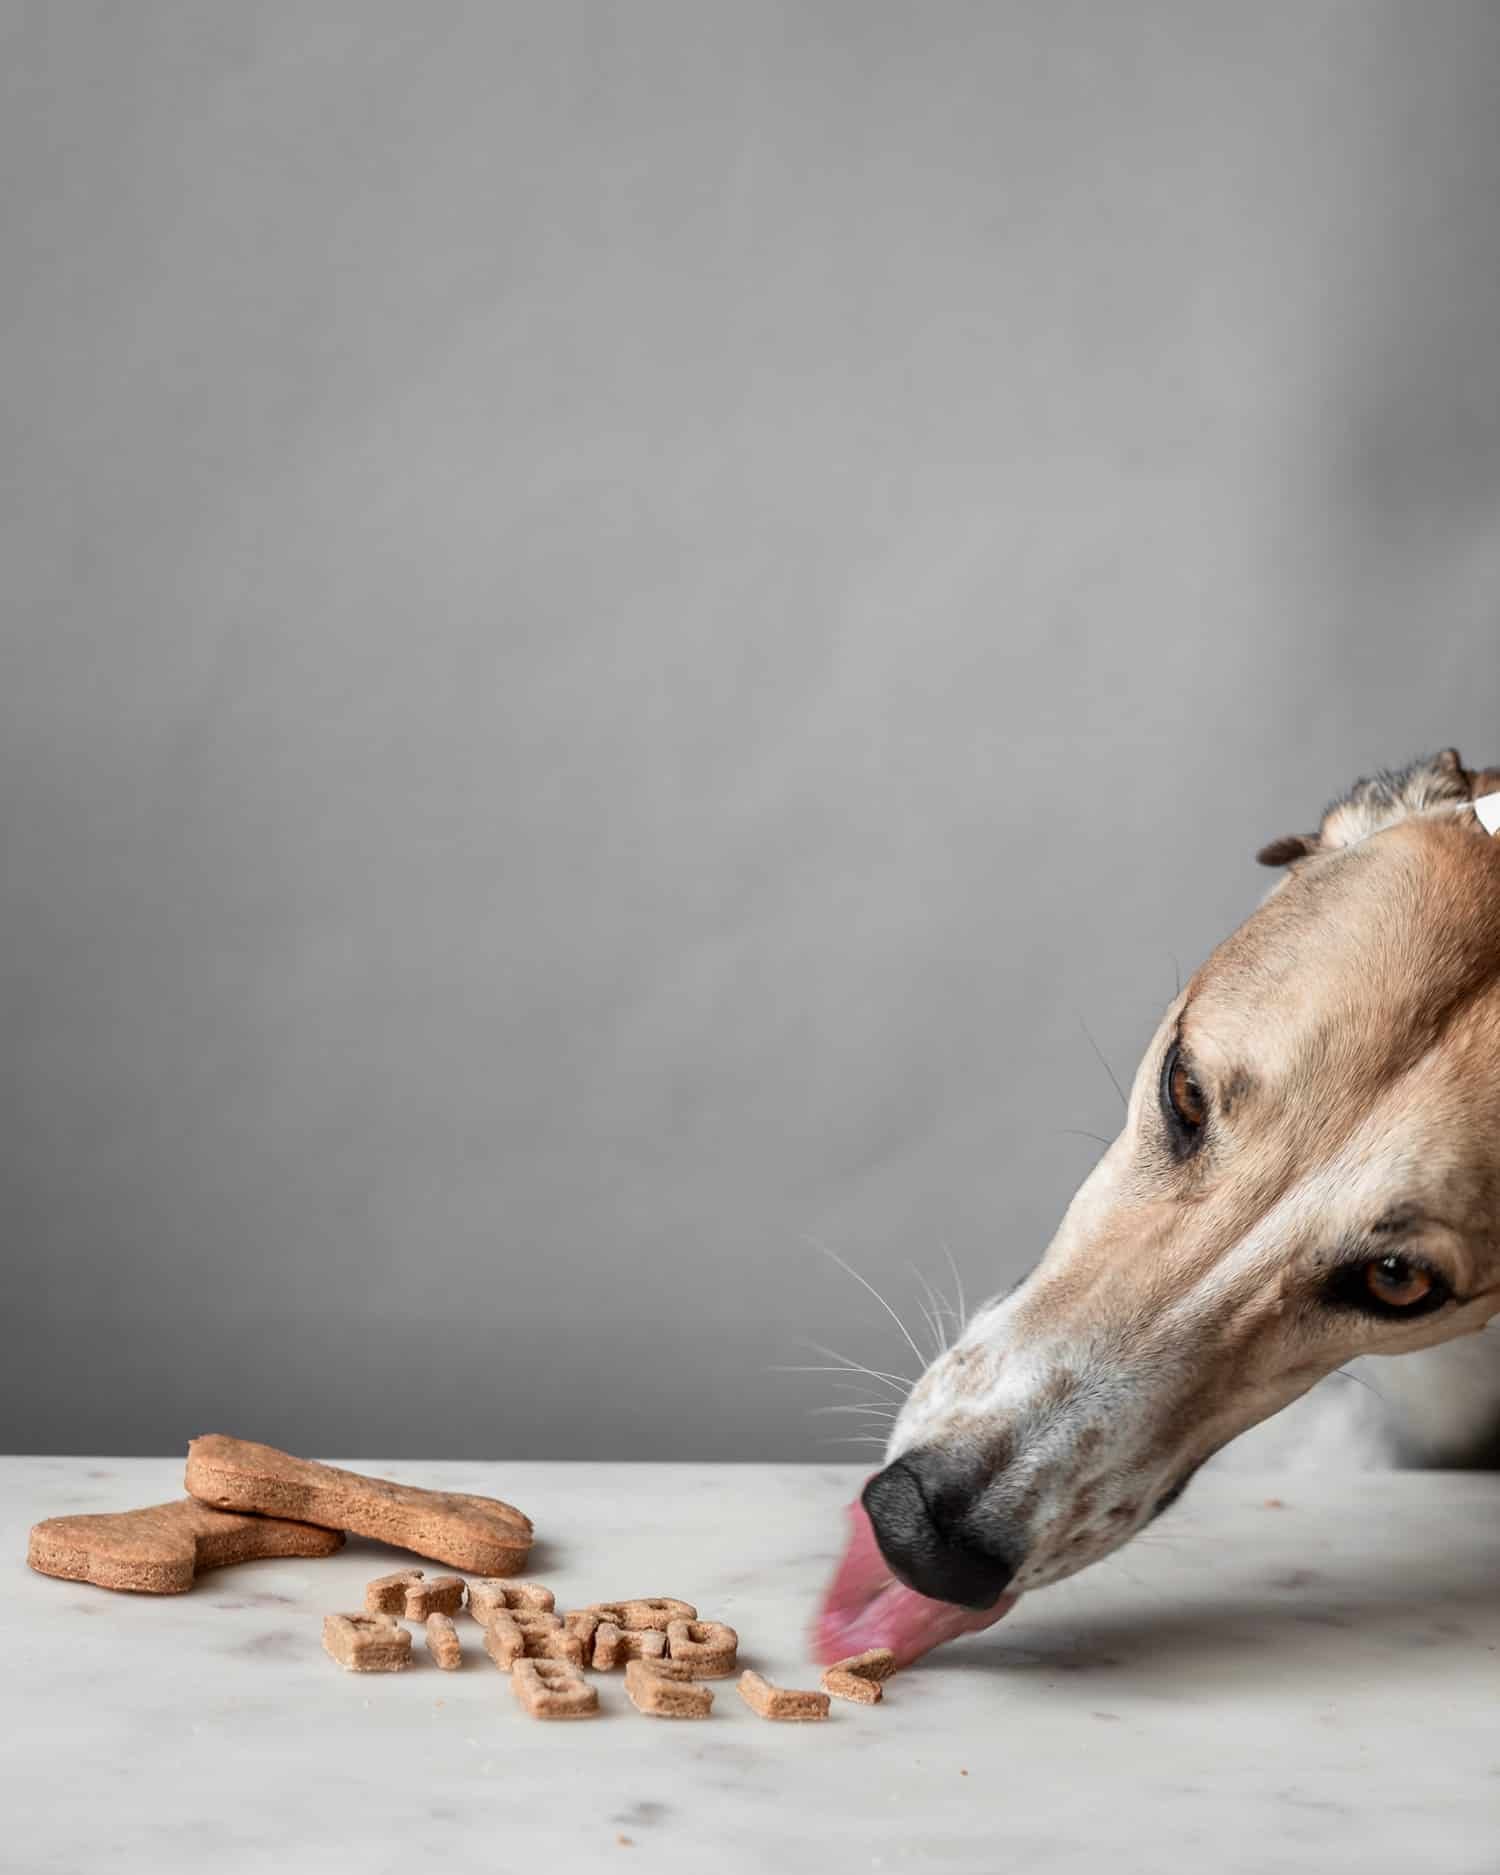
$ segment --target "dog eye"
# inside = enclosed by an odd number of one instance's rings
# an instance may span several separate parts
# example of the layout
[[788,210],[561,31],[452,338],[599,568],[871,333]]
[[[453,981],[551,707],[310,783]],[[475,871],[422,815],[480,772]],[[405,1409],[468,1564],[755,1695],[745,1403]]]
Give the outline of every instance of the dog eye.
[[1180,1156],[1187,1156],[1196,1146],[1209,1116],[1206,1097],[1183,1056],[1179,1045],[1174,1044],[1164,1060],[1161,1085],[1161,1101],[1172,1132],[1174,1146]]
[[1430,1312],[1447,1301],[1452,1293],[1441,1275],[1409,1256],[1394,1253],[1373,1259],[1351,1263],[1336,1271],[1329,1287],[1329,1300],[1384,1318],[1412,1317]]
[[1390,1255],[1363,1265],[1363,1275],[1366,1288],[1371,1298],[1384,1307],[1405,1311],[1426,1299],[1434,1288],[1434,1277],[1430,1272],[1399,1255]]

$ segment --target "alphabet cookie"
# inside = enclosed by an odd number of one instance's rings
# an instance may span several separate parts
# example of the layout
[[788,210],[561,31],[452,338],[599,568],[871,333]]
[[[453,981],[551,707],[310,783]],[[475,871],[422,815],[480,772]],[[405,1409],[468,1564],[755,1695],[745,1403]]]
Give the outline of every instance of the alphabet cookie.
[[674,1662],[637,1659],[628,1662],[625,1671],[625,1691],[632,1704],[646,1716],[673,1719],[692,1719],[709,1717],[714,1696],[710,1689],[695,1682],[687,1669],[672,1673]]
[[738,1633],[726,1624],[712,1621],[673,1620],[666,1629],[668,1651],[672,1660],[688,1666],[697,1678],[726,1678],[737,1670]]
[[827,1720],[831,1701],[826,1692],[783,1688],[770,1683],[757,1673],[746,1669],[736,1684],[745,1703],[763,1719],[796,1722]]
[[894,1654],[887,1648],[878,1648],[832,1663],[821,1676],[822,1689],[829,1694],[855,1703],[872,1704],[882,1701],[882,1683],[894,1672]]
[[622,1602],[593,1604],[588,1611],[597,1615],[600,1620],[627,1631],[655,1629],[665,1631],[673,1620],[696,1620],[698,1611],[692,1604],[671,1597],[633,1598]]
[[386,1672],[403,1670],[411,1663],[411,1634],[388,1614],[361,1612],[356,1614],[330,1614],[323,1618],[323,1647],[339,1665],[352,1672]]
[[462,1648],[452,1617],[442,1613],[433,1613],[426,1618],[424,1626],[426,1645],[438,1667],[446,1671],[458,1670],[462,1660]]
[[559,1660],[522,1658],[512,1668],[512,1686],[517,1698],[532,1717],[545,1720],[588,1718],[598,1711],[598,1691],[586,1681],[577,1665]]

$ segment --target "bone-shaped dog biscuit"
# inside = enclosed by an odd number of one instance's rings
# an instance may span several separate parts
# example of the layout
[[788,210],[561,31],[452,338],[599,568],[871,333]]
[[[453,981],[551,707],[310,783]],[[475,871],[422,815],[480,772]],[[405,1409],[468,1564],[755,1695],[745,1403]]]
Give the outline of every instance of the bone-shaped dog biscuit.
[[185,1484],[193,1496],[218,1508],[295,1518],[333,1529],[350,1531],[483,1576],[512,1576],[524,1567],[534,1536],[529,1518],[505,1502],[474,1495],[422,1489],[297,1458],[268,1446],[213,1433],[190,1442]]
[[195,1573],[253,1559],[276,1557],[319,1557],[338,1551],[345,1539],[340,1531],[279,1518],[250,1516],[220,1512],[190,1497],[136,1510],[55,1518],[36,1524],[30,1531],[27,1562],[37,1572],[118,1590],[160,1594],[185,1592],[192,1587]]

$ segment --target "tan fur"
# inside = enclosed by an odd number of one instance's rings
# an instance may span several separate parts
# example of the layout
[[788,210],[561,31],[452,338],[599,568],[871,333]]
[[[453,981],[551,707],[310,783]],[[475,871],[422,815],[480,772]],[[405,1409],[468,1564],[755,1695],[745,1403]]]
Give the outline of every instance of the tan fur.
[[[1493,782],[1495,770],[1469,775],[1450,750],[1430,765],[1372,783],[1325,816],[1322,840],[1196,974],[1166,1013],[1135,1077],[1123,1130],[1076,1196],[1041,1264],[1016,1292],[977,1315],[956,1347],[929,1369],[897,1421],[889,1455],[937,1443],[964,1455],[983,1492],[982,1508],[1026,1555],[1016,1588],[1057,1580],[1124,1542],[1205,1457],[1357,1355],[1414,1351],[1477,1330],[1500,1309],[1500,849],[1463,804]],[[1359,1244],[1417,1251],[1446,1274],[1458,1300],[1407,1323],[1328,1306],[1323,1288],[1333,1260]],[[1178,1033],[1213,1112],[1202,1150],[1182,1162],[1172,1157],[1158,1106],[1160,1064]]]

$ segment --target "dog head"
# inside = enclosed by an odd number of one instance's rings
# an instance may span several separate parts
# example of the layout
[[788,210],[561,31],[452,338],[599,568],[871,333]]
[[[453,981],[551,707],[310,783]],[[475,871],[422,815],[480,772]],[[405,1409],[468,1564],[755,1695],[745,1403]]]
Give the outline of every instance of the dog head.
[[1171,1503],[1206,1457],[1358,1354],[1399,1354],[1479,1330],[1500,1304],[1500,853],[1469,804],[1500,785],[1500,771],[1468,772],[1450,750],[1401,772],[1362,781],[1324,814],[1318,832],[1275,841],[1259,857],[1286,873],[1256,912],[1208,960],[1167,1009],[1135,1075],[1123,1129],[1076,1195],[1040,1265],[1009,1294],[983,1307],[911,1391],[863,1500],[882,1554],[897,1577],[922,1595],[973,1608],[1060,1580],[1122,1545]]

